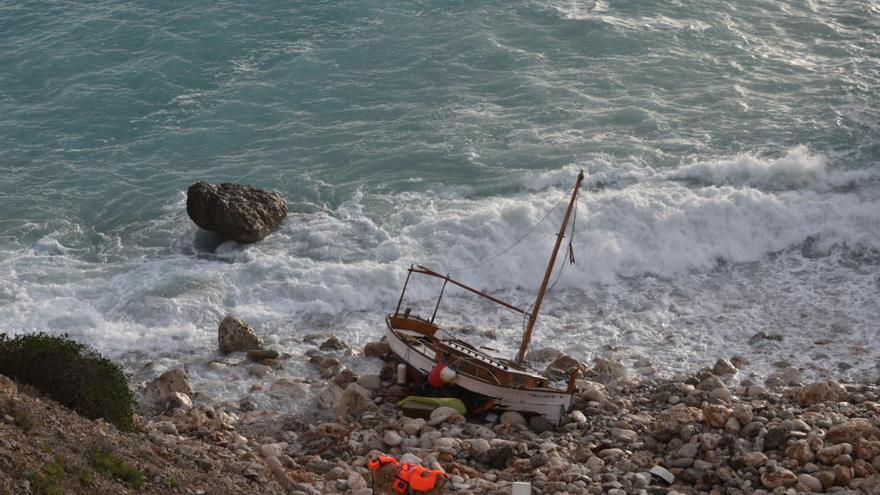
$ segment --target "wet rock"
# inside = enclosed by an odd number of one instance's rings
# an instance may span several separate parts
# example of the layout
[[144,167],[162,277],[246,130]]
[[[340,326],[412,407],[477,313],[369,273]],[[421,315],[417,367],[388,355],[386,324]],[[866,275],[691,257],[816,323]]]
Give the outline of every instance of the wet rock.
[[226,316],[220,323],[218,329],[218,337],[219,349],[221,353],[226,354],[233,352],[237,352],[261,349],[263,344],[262,340],[256,335],[251,327],[245,322],[232,316]]
[[367,357],[374,357],[382,359],[386,359],[391,355],[391,351],[390,346],[387,341],[379,341],[377,342],[371,342],[366,344],[364,348],[364,355]]
[[332,350],[343,351],[349,349],[348,345],[346,344],[336,336],[332,336],[319,345],[319,349],[324,350]]
[[145,387],[144,396],[147,400],[160,404],[166,401],[172,393],[179,392],[188,395],[193,393],[192,389],[188,381],[184,370],[178,368],[167,371],[151,382]]
[[528,351],[526,356],[526,360],[531,363],[540,363],[555,360],[564,354],[557,349],[547,347]]
[[815,383],[806,385],[797,392],[795,398],[798,404],[805,407],[828,401],[838,402],[847,400],[848,394],[844,388],[837,382],[833,380]]
[[271,359],[277,359],[280,355],[278,351],[269,349],[257,349],[248,351],[246,355],[249,360],[258,362]]
[[203,181],[189,186],[187,193],[187,213],[192,221],[202,228],[213,232],[225,239],[245,243],[257,242],[279,227],[287,214],[286,202],[279,194],[243,185],[227,183],[219,184],[211,184]]
[[738,371],[736,366],[734,366],[730,360],[726,359],[720,359],[713,365],[712,372],[716,375],[725,375],[734,374]]

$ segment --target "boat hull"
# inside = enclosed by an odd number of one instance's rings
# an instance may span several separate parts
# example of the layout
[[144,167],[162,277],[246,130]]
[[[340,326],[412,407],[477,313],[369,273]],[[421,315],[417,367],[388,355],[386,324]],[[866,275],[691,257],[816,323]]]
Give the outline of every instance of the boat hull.
[[[536,413],[542,415],[552,422],[558,422],[562,415],[569,410],[572,400],[572,395],[564,392],[551,389],[526,389],[505,387],[489,383],[484,380],[459,372],[452,383],[470,391],[493,399],[499,408],[513,411]],[[428,374],[436,364],[432,350],[426,347],[416,348],[409,345],[389,324],[386,328],[386,335],[391,351],[400,359],[423,374]]]

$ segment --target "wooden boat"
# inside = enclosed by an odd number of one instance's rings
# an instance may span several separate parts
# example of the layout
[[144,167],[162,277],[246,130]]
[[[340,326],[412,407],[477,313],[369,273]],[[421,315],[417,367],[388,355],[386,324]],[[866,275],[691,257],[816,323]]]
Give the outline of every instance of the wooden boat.
[[[515,306],[420,265],[410,267],[395,312],[386,316],[386,335],[391,351],[410,367],[425,375],[438,371],[443,383],[460,387],[491,400],[497,408],[544,415],[550,421],[558,421],[570,408],[575,388],[576,372],[570,375],[566,389],[555,388],[548,378],[528,368],[524,362],[530,340],[556,261],[584,176],[582,171],[578,177],[544,277],[531,312]],[[529,318],[516,359],[508,360],[492,356],[469,344],[450,335],[434,322],[447,284],[452,284]],[[401,310],[407,286],[413,273],[445,280],[430,320],[412,315],[409,308]]]

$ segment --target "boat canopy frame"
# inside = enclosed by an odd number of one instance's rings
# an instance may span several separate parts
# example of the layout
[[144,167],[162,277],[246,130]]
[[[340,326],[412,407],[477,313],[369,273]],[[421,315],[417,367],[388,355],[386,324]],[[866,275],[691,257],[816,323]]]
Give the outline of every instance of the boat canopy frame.
[[413,273],[420,274],[444,280],[444,282],[434,308],[430,321],[433,324],[441,303],[447,284],[452,284],[508,309],[517,313],[523,314],[527,317],[532,316],[527,310],[523,309],[477,289],[467,285],[450,277],[449,274],[443,275],[422,265],[411,265],[408,270],[407,276],[395,311],[394,316],[401,315],[400,311],[410,278]]

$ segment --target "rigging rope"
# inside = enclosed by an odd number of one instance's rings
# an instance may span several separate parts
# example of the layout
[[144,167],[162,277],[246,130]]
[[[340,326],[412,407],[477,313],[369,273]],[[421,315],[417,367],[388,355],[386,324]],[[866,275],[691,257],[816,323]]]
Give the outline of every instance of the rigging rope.
[[489,258],[480,261],[474,264],[450,269],[441,266],[440,270],[449,273],[454,273],[460,271],[479,267],[496,260],[517,246],[527,237],[532,233],[560,206],[561,202],[557,202],[557,204],[552,208],[532,227],[512,244],[500,252]]

